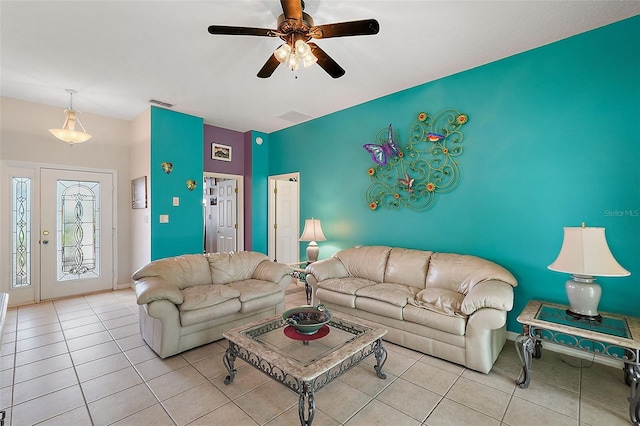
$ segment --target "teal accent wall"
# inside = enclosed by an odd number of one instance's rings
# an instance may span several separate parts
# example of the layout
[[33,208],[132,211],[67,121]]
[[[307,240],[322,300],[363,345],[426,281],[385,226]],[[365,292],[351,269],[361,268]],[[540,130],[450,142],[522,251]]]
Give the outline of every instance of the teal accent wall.
[[[196,117],[152,106],[151,111],[151,183],[150,188],[151,198],[151,260],[189,253],[203,253],[203,210],[202,206],[203,164],[203,118]],[[173,163],[173,172],[167,175],[160,166],[164,161]],[[190,192],[186,185],[188,178],[197,181],[197,188]],[[159,223],[159,215],[169,215],[169,223]],[[179,197],[180,206],[173,206],[173,197]]]
[[[569,276],[546,269],[560,251],[564,226],[605,226],[610,248],[620,264],[632,273],[631,277],[598,279],[603,288],[600,310],[640,316],[640,119],[640,17],[636,17],[338,112],[269,135],[269,175],[300,171],[301,221],[312,216],[321,219],[327,241],[320,242],[320,258],[326,258],[335,251],[355,245],[376,244],[476,255],[500,263],[518,278],[513,311],[509,315],[508,330],[518,332],[521,328],[515,318],[531,298],[566,303],[564,283]],[[452,193],[438,195],[433,209],[420,213],[407,209],[370,211],[364,194],[371,181],[366,170],[374,164],[362,145],[371,142],[378,131],[392,123],[402,142],[407,140],[409,127],[421,111],[434,114],[451,107],[469,115],[469,121],[464,127],[464,152],[459,158],[461,181]]]
[[[251,206],[250,212],[251,218],[251,222],[252,242],[252,250],[267,254],[268,250],[268,187],[269,165],[270,135],[264,133],[253,131],[251,135],[251,176],[245,184],[250,184],[252,193]],[[257,137],[261,137],[263,141],[259,146],[255,141]]]

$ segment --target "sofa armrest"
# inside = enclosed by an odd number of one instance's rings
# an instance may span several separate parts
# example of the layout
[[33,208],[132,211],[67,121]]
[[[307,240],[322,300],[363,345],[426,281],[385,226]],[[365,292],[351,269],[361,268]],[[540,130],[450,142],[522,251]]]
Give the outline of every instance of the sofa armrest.
[[291,271],[292,273],[292,268],[284,264],[275,262],[269,260],[265,260],[257,265],[252,275],[252,278],[271,282],[278,284],[282,281],[283,277],[287,276]]
[[470,290],[464,299],[461,306],[461,310],[464,314],[469,315],[482,308],[491,308],[503,311],[510,311],[513,307],[513,301],[514,297],[512,285],[501,281],[493,280],[489,280],[477,284]]
[[177,305],[182,304],[184,300],[183,295],[179,288],[171,284],[159,277],[147,277],[135,282],[135,290],[137,298],[137,303],[140,305],[144,305],[157,300],[167,300]]
[[348,277],[349,273],[343,263],[338,258],[331,258],[325,259],[311,263],[306,267],[305,271],[307,275],[312,275],[316,282],[319,282],[327,279]]

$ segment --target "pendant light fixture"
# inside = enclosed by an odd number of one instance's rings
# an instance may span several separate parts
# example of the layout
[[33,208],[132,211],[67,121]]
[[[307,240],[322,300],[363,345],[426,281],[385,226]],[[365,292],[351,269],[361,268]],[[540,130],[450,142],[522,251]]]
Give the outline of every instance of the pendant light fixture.
[[[72,102],[73,96],[77,91],[70,89],[65,89],[70,95],[70,104],[69,108],[65,110],[66,118],[62,128],[49,129],[50,133],[54,135],[55,137],[72,145],[76,143],[81,143],[90,139],[93,135],[88,134],[80,121],[76,116],[76,112],[73,108]],[[82,131],[75,130],[76,121],[82,130]]]

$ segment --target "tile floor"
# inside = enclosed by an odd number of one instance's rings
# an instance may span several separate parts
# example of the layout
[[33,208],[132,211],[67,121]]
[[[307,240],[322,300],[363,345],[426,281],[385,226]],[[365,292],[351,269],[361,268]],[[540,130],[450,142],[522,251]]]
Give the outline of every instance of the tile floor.
[[[222,384],[227,372],[221,360],[227,345],[222,340],[161,361],[145,344],[138,334],[137,307],[132,289],[42,303],[9,310],[3,336],[0,363],[0,405],[6,412],[5,425],[185,425],[299,425],[296,394],[239,360],[237,377],[231,386]],[[533,381],[528,389],[517,388],[514,383],[521,369],[512,341],[508,341],[491,373],[486,375],[388,343],[388,359],[384,367],[388,379],[378,379],[372,369],[375,359],[368,359],[317,393],[314,425],[514,425],[629,425],[627,401],[630,389],[623,383],[621,370],[545,351],[542,358],[534,361]],[[305,304],[303,288],[293,284],[287,294],[287,307]]]

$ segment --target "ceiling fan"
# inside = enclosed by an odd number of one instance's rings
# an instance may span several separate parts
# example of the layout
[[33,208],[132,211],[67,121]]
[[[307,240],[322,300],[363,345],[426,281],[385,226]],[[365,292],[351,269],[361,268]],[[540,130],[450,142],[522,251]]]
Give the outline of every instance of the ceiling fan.
[[304,0],[280,0],[283,12],[277,19],[277,29],[270,29],[243,27],[212,25],[208,27],[208,33],[216,35],[243,35],[273,37],[279,37],[285,42],[271,56],[256,75],[261,78],[269,78],[281,63],[286,63],[289,68],[293,70],[298,69],[300,64],[307,67],[316,63],[328,73],[332,78],[339,78],[345,74],[345,70],[318,46],[308,40],[315,39],[378,34],[379,30],[379,23],[374,19],[370,19],[329,24],[315,26],[312,17],[304,12]]

